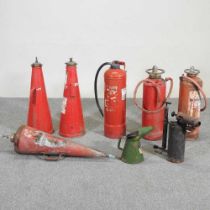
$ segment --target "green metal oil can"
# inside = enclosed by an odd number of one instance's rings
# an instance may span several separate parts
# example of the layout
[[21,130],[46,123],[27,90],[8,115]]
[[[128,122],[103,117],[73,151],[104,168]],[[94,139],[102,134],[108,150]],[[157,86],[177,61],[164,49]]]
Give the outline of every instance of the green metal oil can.
[[120,159],[124,162],[130,164],[134,164],[142,162],[144,159],[143,153],[141,147],[140,139],[145,135],[149,133],[154,128],[150,127],[145,127],[141,128],[137,131],[131,133],[127,135],[126,134],[126,139],[125,144],[123,149],[120,145],[122,140],[121,138],[118,142],[118,148],[123,151]]

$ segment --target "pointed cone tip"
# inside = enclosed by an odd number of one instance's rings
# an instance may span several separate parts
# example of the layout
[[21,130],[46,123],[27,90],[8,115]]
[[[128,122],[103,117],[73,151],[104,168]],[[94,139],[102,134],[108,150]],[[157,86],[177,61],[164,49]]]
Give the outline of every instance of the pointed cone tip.
[[33,67],[35,67],[42,66],[41,62],[40,64],[36,55],[35,60],[35,62],[30,65]]

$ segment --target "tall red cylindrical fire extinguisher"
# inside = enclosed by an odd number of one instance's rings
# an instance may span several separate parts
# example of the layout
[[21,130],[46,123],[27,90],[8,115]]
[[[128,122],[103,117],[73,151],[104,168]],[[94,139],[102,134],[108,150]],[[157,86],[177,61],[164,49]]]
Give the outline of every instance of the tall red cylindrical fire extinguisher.
[[[134,104],[139,108],[142,110],[142,127],[151,126],[153,127],[153,130],[148,134],[144,136],[145,139],[150,140],[156,140],[161,139],[163,134],[164,116],[164,109],[167,99],[169,98],[172,91],[173,85],[173,79],[169,77],[164,79],[160,76],[165,72],[163,69],[159,69],[155,66],[154,65],[152,69],[145,70],[150,75],[147,79],[140,81],[137,85],[134,91],[134,97],[133,95]],[[136,97],[137,91],[141,84],[143,84],[143,93],[142,106],[138,104]],[[170,87],[168,93],[166,97],[166,82],[170,80]]]
[[[200,116],[200,112],[204,111],[206,109],[207,105],[207,99],[205,94],[202,88],[202,81],[197,75],[201,72],[192,66],[190,69],[186,69],[185,71],[186,75],[183,74],[180,78],[179,100],[178,111],[180,113],[186,114],[187,116],[195,118],[199,120]],[[188,131],[186,134],[186,138],[189,139],[197,139],[199,136],[199,127],[195,127],[192,131]],[[204,104],[202,108],[201,107],[201,96],[202,95],[204,100]]]
[[[112,62],[107,62],[102,64],[98,69],[96,73],[94,85],[95,98],[97,106],[102,116],[104,116],[104,134],[105,136],[113,139],[117,139],[125,135],[126,131],[126,79],[125,62],[119,61],[114,61]],[[104,85],[105,83],[104,92],[104,114],[102,109],[100,106],[98,98],[97,83],[99,73],[104,66],[110,66],[110,67],[104,74]],[[121,64],[124,68],[122,69],[120,68]]]

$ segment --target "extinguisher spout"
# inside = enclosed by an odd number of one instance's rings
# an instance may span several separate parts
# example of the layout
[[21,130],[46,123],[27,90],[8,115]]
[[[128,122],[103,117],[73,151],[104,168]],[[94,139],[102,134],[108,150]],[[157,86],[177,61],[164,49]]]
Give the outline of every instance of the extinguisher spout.
[[139,130],[139,134],[142,139],[146,134],[147,134],[153,130],[153,127],[152,126],[149,126],[145,127],[141,127]]
[[98,98],[98,91],[97,87],[98,79],[99,74],[103,67],[107,65],[111,65],[111,64],[110,62],[106,62],[102,64],[98,69],[95,76],[94,84],[94,88],[95,98],[96,104],[102,117],[104,116],[103,111],[100,105]]
[[0,135],[0,137],[2,137],[4,139],[8,139],[12,142],[16,141],[15,140],[15,134],[10,134],[12,135]]

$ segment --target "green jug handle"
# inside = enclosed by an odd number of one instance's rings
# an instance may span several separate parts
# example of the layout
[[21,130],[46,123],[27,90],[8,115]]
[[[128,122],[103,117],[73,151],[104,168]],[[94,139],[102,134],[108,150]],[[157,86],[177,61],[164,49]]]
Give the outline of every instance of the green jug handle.
[[120,146],[122,138],[120,138],[118,142],[118,149],[123,150],[122,146],[121,148]]
[[139,139],[139,148],[141,148],[141,141]]

